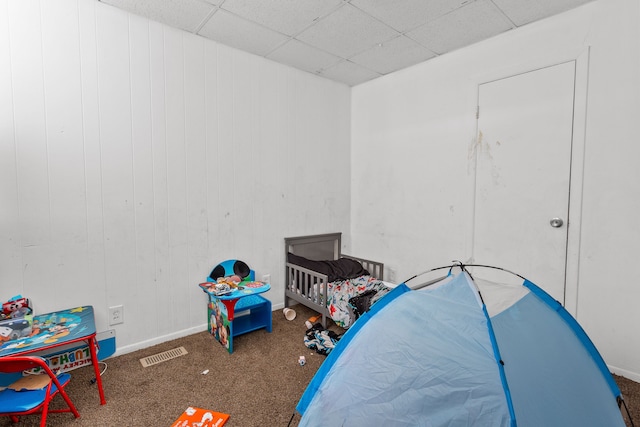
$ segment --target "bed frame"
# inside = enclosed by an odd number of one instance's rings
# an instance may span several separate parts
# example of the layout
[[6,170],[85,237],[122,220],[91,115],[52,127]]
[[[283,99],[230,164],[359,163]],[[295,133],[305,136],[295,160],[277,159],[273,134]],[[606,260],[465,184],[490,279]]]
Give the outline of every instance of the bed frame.
[[288,252],[313,260],[336,260],[342,257],[357,260],[374,277],[383,280],[384,265],[382,263],[341,253],[341,233],[324,234],[285,238],[285,285],[284,306],[288,307],[293,304],[292,300],[308,307],[322,315],[322,325],[326,330],[326,323],[329,312],[326,303],[328,276],[287,262]]

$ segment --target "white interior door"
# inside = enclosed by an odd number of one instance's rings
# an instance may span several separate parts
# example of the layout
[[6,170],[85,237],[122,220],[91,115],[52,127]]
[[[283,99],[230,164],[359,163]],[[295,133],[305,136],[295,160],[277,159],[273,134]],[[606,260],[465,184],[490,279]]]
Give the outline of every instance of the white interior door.
[[476,263],[490,264],[511,270],[528,278],[564,304],[571,153],[573,127],[575,62],[569,62],[479,85],[478,133],[476,144],[476,175],[473,256]]

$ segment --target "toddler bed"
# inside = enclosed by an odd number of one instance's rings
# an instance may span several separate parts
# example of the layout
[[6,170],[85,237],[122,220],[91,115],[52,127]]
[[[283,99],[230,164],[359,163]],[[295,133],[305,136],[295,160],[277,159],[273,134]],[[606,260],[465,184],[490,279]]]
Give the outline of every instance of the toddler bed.
[[305,305],[322,315],[322,325],[325,329],[328,316],[340,327],[347,329],[358,315],[349,300],[359,296],[361,302],[368,306],[376,301],[390,290],[390,284],[383,282],[383,263],[348,255],[341,253],[341,233],[326,234],[285,238],[285,257],[286,263],[284,306],[288,307],[295,302]]

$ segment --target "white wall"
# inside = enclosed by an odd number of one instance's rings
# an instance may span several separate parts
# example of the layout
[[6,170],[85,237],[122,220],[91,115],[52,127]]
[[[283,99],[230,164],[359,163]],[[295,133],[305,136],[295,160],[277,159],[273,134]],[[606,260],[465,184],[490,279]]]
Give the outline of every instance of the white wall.
[[0,300],[20,293],[31,298],[37,313],[86,304],[95,306],[98,331],[108,330],[107,307],[125,304],[125,323],[115,327],[119,354],[206,328],[206,296],[198,287],[215,264],[231,257],[247,261],[261,275],[271,273],[273,289],[267,295],[275,305],[283,304],[284,236],[340,231],[349,234],[350,88],[168,27],[91,0],[0,0]]
[[473,176],[472,147],[475,140],[477,84],[569,60],[575,60],[586,70],[586,117],[584,129],[578,129],[585,161],[577,166],[584,172],[572,186],[581,190],[581,203],[570,206],[580,228],[569,262],[570,280],[575,280],[573,311],[613,371],[640,381],[640,338],[635,329],[640,322],[640,289],[634,276],[640,250],[640,226],[636,218],[640,207],[640,169],[637,165],[640,154],[640,29],[640,13],[638,0],[600,0],[561,15],[523,27],[478,44],[356,87],[352,91],[352,253],[383,260],[394,271],[399,281],[432,267],[449,264],[452,259],[469,259],[473,204]]

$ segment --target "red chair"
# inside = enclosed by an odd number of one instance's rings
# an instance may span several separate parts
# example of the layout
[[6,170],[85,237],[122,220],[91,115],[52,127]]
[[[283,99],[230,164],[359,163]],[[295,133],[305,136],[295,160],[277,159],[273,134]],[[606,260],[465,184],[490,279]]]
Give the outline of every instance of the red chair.
[[[34,369],[43,372],[37,377],[28,379],[40,380],[36,386],[41,386],[41,388],[28,387],[28,389],[15,390],[16,386],[10,386],[0,392],[0,416],[9,416],[13,422],[18,422],[19,416],[31,414],[41,414],[41,427],[46,426],[47,413],[72,412],[76,419],[80,416],[76,408],[63,388],[69,383],[71,376],[67,373],[63,373],[58,376],[51,370],[43,358],[34,356],[7,356],[0,358],[0,374],[13,374]],[[49,404],[58,392],[63,397],[69,408],[61,409],[49,409]]]

